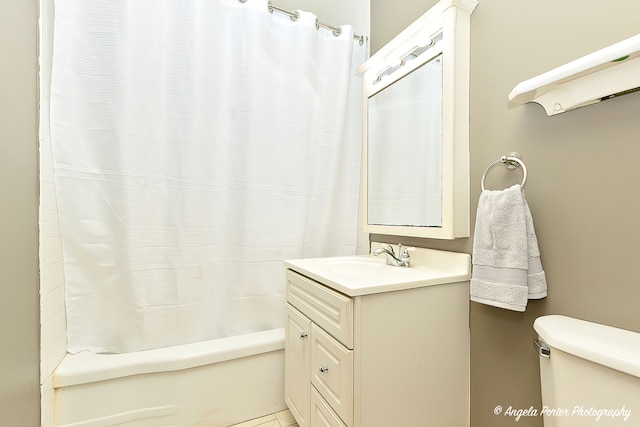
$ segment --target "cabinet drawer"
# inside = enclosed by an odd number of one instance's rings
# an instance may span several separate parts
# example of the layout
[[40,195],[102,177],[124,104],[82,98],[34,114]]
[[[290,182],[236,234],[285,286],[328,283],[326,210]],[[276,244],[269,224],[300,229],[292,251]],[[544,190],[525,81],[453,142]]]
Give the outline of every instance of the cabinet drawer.
[[353,350],[349,350],[338,342],[316,325],[312,323],[311,328],[311,382],[326,401],[340,417],[347,426],[351,426],[353,417]]
[[310,427],[348,427],[342,421],[328,405],[313,386],[311,389],[311,404]]
[[287,270],[287,285],[286,294],[287,301],[299,310],[310,319],[338,340],[348,348],[353,350],[353,299],[316,282],[291,270]]

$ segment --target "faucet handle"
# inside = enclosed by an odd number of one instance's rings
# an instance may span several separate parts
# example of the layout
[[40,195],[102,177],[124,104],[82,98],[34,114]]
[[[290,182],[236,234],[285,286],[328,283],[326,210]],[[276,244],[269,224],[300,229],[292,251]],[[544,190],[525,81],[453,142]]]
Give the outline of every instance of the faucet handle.
[[[387,250],[394,256],[395,256],[395,252],[393,248],[389,243],[386,247]],[[401,248],[401,244],[399,244],[399,249]],[[400,254],[400,249],[399,252]]]
[[400,256],[401,260],[409,260],[410,258],[410,252],[415,252],[416,248],[414,247],[407,247],[401,252]]
[[415,251],[415,247],[408,247],[403,250],[400,256],[400,260],[402,264],[406,267],[410,267],[411,266],[410,253]]

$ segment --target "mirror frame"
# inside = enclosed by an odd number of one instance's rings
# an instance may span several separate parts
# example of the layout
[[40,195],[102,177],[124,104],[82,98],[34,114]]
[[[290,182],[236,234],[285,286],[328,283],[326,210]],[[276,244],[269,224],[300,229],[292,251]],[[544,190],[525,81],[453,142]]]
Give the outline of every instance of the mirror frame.
[[[364,104],[362,166],[363,232],[379,234],[442,239],[470,237],[469,132],[469,78],[470,56],[470,17],[477,4],[477,0],[441,0],[376,53],[356,70],[364,77]],[[368,224],[368,146],[367,141],[368,119],[368,100],[372,96],[410,73],[441,53],[443,54],[442,159],[442,227],[391,225]],[[401,59],[418,50],[423,51],[417,58],[405,63]],[[420,49],[426,37],[431,40],[440,39],[426,50]],[[399,179],[408,179],[404,175],[407,171],[398,171]],[[385,75],[384,79],[378,80],[379,75]]]

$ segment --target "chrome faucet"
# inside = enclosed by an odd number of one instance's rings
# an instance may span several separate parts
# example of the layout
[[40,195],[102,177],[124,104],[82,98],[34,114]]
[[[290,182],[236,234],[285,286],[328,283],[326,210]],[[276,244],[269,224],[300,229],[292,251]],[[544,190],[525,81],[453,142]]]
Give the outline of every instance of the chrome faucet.
[[415,250],[415,248],[403,248],[402,244],[398,244],[398,248],[399,258],[397,257],[393,248],[391,245],[387,245],[386,248],[378,248],[371,253],[375,256],[378,256],[384,253],[387,256],[386,261],[387,265],[402,267],[410,267],[410,256],[409,252]]

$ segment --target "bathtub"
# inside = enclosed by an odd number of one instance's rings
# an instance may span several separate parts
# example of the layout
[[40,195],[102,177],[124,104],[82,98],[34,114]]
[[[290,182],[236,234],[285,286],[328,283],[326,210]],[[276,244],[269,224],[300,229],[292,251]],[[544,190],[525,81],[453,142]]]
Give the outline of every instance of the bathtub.
[[124,354],[94,354],[87,352],[66,355],[54,373],[55,427],[61,427],[160,427],[164,426],[179,427],[224,427],[285,409],[284,398],[284,328],[197,343]]

